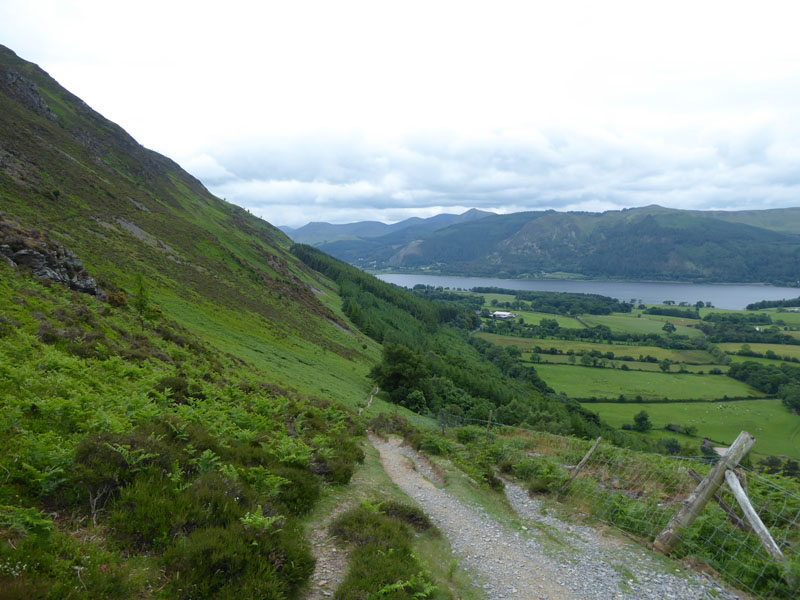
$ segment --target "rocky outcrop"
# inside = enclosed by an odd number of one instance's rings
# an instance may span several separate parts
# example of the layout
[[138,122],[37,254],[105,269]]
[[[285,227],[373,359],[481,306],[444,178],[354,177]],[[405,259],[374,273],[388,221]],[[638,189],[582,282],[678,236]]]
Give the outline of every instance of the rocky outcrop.
[[76,291],[93,295],[105,300],[106,295],[75,254],[63,246],[46,238],[44,234],[38,231],[25,229],[8,219],[7,215],[0,213],[0,258],[13,268],[27,267],[35,277],[49,280],[66,285]]
[[0,86],[4,87],[12,97],[14,97],[25,106],[37,113],[52,121],[57,121],[56,116],[48,105],[38,87],[32,80],[12,69],[8,69],[0,73]]

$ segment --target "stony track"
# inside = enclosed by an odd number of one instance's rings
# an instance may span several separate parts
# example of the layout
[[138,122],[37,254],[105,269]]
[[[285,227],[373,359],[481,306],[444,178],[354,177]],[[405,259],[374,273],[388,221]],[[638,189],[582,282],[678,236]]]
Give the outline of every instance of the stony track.
[[475,585],[483,588],[488,599],[593,600],[632,598],[651,600],[732,599],[739,598],[705,575],[687,572],[635,544],[604,535],[593,528],[572,524],[542,513],[540,504],[514,483],[506,483],[506,496],[525,526],[523,530],[513,530],[498,522],[476,506],[465,504],[434,484],[436,474],[425,459],[396,439],[385,440],[370,434],[370,441],[378,451],[384,468],[395,484],[416,501],[448,539],[461,564],[472,573]]

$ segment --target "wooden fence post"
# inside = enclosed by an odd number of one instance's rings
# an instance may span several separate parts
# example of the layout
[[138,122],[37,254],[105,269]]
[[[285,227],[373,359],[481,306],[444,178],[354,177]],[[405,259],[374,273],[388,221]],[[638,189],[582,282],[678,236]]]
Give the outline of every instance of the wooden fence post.
[[[715,493],[713,497],[720,507],[728,516],[736,527],[747,533],[753,531],[746,522],[739,518],[729,505],[717,494]],[[702,482],[702,477],[693,470],[689,469],[688,474],[698,483]]]
[[446,426],[445,413],[444,409],[442,409],[440,414],[441,422],[441,428],[442,436],[446,436]]
[[746,431],[742,431],[722,458],[717,463],[711,471],[700,483],[684,502],[681,508],[655,540],[653,544],[653,549],[665,555],[670,553],[679,542],[683,531],[691,525],[705,505],[712,497],[723,481],[727,469],[734,468],[755,444],[755,438]]
[[576,478],[599,446],[600,442],[602,441],[602,437],[598,437],[593,445],[575,468],[570,478],[558,492],[558,496],[562,495]]
[[758,515],[753,508],[739,480],[733,471],[726,471],[725,475],[725,479],[753,530],[759,538],[769,554],[779,562],[785,562],[785,557],[771,536],[768,530]]

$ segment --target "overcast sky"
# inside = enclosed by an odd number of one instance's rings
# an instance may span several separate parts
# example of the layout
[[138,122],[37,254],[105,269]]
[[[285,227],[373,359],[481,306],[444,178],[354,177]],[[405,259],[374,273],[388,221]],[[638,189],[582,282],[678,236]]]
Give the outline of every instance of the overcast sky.
[[275,224],[301,225],[309,221],[397,220],[476,208],[501,212],[554,208],[560,210],[603,210],[655,203],[676,208],[764,208],[800,205],[800,3],[760,1],[505,2],[437,1],[220,1],[1,0],[0,42],[43,69],[146,146],[172,157],[218,195],[245,207]]

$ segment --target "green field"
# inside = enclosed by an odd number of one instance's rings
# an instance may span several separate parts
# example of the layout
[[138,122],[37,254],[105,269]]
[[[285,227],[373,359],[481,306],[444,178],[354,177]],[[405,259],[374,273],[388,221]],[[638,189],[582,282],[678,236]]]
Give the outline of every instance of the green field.
[[556,320],[560,328],[583,329],[584,325],[576,318],[547,313],[527,311],[521,311],[513,310],[514,313],[523,318],[526,324],[539,324],[542,319],[547,319]]
[[[474,295],[478,295],[484,297],[485,301],[484,307],[485,306],[490,309],[495,308],[491,306],[491,302],[494,300],[501,304],[505,302],[515,302],[515,296],[507,294],[483,293],[480,294],[472,292],[469,292],[469,294]],[[503,310],[499,308],[495,309]]]
[[797,366],[800,366],[800,364],[785,361],[781,360],[775,360],[763,358],[733,355],[729,355],[732,363],[738,363],[750,361],[756,362],[761,364],[768,365],[779,366],[784,363]]
[[640,355],[645,356],[649,355],[661,360],[667,358],[675,362],[683,362],[697,364],[713,364],[713,359],[707,352],[699,350],[672,350],[649,346],[618,344],[609,344],[551,339],[524,338],[480,332],[475,335],[500,346],[516,346],[523,350],[531,351],[536,346],[561,350],[566,354],[571,348],[577,355],[584,350],[588,352],[596,350],[602,353],[612,352],[617,356],[630,356],[636,359]]
[[[608,368],[613,363],[615,368],[620,369],[622,365],[626,365],[631,370],[645,371],[662,373],[661,369],[658,363],[634,361],[607,360]],[[540,354],[540,363],[534,363],[531,359],[532,354],[523,354],[522,359],[530,363],[535,367],[539,364],[554,364],[573,365],[577,363],[570,362],[570,356],[566,355],[562,355]],[[713,368],[719,368],[723,373],[728,371],[728,366],[722,365],[717,365],[691,364],[681,363],[689,373],[706,373]],[[671,368],[671,372],[678,372],[678,366],[674,365]],[[776,363],[776,361],[767,361],[767,359],[759,359],[762,361]]]
[[[767,350],[771,350],[779,356],[788,356],[800,359],[800,345],[786,345],[776,344],[754,343],[748,344],[752,351],[761,354],[765,354]],[[735,353],[739,351],[744,344],[738,343],[720,343],[716,345],[724,351],[730,353]]]
[[[629,403],[586,403],[585,407],[595,412],[612,426],[619,427],[626,423],[633,424],[633,415],[644,409],[648,413],[654,428],[662,428],[668,424],[693,425],[698,427],[698,437],[707,437],[717,442],[730,444],[743,429],[749,432],[757,438],[755,452],[762,454],[782,455],[800,457],[800,418],[789,413],[779,400],[753,400],[721,403],[669,403],[665,404]],[[666,432],[658,432],[671,437],[678,437],[683,444],[687,438]]]
[[616,398],[620,395],[631,398],[639,395],[646,399],[719,399],[727,396],[733,398],[762,396],[759,392],[743,383],[723,375],[716,376],[672,373],[671,374],[631,371],[623,371],[619,369],[540,364],[534,368],[541,378],[557,392],[576,398]]
[[616,314],[612,315],[581,315],[581,320],[589,326],[604,325],[609,327],[615,333],[649,333],[664,334],[663,328],[666,321],[672,322],[676,327],[676,334],[694,337],[703,336],[702,332],[697,329],[679,324],[689,322],[684,320],[663,317],[656,319],[647,318],[644,314],[641,318],[629,315]]

